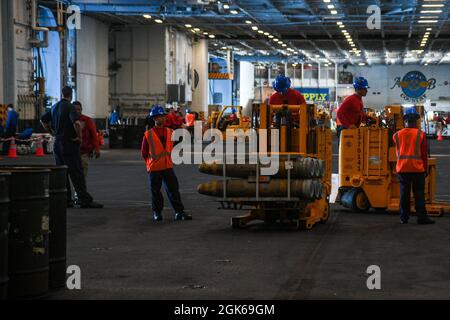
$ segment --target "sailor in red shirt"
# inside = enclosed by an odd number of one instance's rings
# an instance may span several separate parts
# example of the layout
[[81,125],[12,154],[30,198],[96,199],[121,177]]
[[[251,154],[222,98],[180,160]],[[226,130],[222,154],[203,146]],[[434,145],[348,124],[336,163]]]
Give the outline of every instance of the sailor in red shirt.
[[79,101],[75,101],[73,104],[77,113],[79,114],[79,119],[81,123],[82,133],[82,143],[80,147],[81,158],[82,162],[83,170],[85,178],[87,177],[89,160],[95,155],[96,159],[100,157],[100,151],[97,132],[95,124],[93,120],[89,117],[83,114],[82,113],[82,105]]
[[296,105],[307,104],[302,94],[298,91],[290,88],[291,82],[289,78],[282,75],[278,75],[273,83],[273,87],[276,92],[271,95],[269,99],[269,104],[274,105],[280,105],[285,104],[292,105]]
[[169,128],[173,130],[175,130],[182,127],[183,125],[183,118],[179,110],[179,107],[175,107],[173,108],[172,108],[168,115],[166,117],[166,121],[164,125],[164,126]]
[[339,140],[341,129],[351,129],[358,128],[361,124],[361,123],[366,121],[367,117],[364,111],[364,107],[363,102],[361,98],[366,96],[369,87],[368,82],[364,77],[359,77],[354,80],[353,85],[356,93],[348,97],[347,97],[337,110],[337,115],[338,121],[342,124],[336,128]]

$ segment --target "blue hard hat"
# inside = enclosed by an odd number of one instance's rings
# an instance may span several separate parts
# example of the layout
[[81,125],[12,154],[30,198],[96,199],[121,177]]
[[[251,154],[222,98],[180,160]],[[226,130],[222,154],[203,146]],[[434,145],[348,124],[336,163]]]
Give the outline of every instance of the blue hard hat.
[[404,110],[403,119],[406,120],[417,120],[421,117],[420,116],[415,107],[411,107]]
[[366,89],[370,88],[368,84],[368,80],[363,77],[358,77],[354,79],[353,83],[353,87],[356,89]]
[[150,117],[153,117],[162,115],[166,115],[166,113],[163,107],[159,105],[153,105],[151,110],[150,113]]
[[289,88],[290,88],[291,84],[290,78],[283,75],[278,75],[273,83],[273,86],[274,90],[280,93],[285,94]]

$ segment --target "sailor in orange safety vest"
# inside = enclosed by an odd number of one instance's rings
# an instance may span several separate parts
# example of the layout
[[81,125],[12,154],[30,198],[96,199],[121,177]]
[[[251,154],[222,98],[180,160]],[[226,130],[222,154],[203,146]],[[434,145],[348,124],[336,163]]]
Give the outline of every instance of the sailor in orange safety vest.
[[420,117],[415,108],[413,107],[405,110],[404,114],[405,128],[394,134],[393,138],[396,148],[397,161],[396,166],[397,177],[400,183],[400,223],[404,224],[408,223],[411,203],[410,205],[411,186],[413,190],[415,201],[415,208],[417,216],[417,224],[432,224],[435,222],[427,217],[425,202],[425,179],[427,175],[428,167],[428,162],[427,145],[425,133],[417,128],[417,121]]
[[191,220],[192,216],[185,213],[184,208],[179,191],[179,186],[177,178],[173,169],[173,164],[171,158],[171,154],[173,147],[173,141],[171,140],[172,130],[164,126],[166,114],[163,107],[158,105],[154,105],[151,110],[150,115],[155,122],[155,126],[145,132],[141,148],[141,154],[145,162],[149,177],[152,199],[153,221],[162,221],[163,200],[163,196],[161,192],[162,183],[164,183],[167,194],[172,206],[175,211],[175,220]]

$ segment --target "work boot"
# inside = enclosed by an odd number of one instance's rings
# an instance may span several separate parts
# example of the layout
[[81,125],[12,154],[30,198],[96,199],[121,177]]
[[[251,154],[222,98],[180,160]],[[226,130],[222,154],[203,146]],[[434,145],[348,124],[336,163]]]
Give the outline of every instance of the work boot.
[[163,219],[163,218],[161,214],[162,213],[154,212],[153,213],[153,221],[157,222],[158,221],[162,221]]
[[192,216],[183,212],[181,213],[176,213],[175,216],[174,220],[178,221],[191,220],[192,220]]
[[417,220],[417,224],[434,224],[435,222],[435,221],[430,219],[430,218],[427,217],[429,216],[426,216],[422,218],[418,218]]
[[104,206],[104,205],[93,201],[89,203],[82,203],[80,204],[80,208],[91,208],[96,209],[103,208]]

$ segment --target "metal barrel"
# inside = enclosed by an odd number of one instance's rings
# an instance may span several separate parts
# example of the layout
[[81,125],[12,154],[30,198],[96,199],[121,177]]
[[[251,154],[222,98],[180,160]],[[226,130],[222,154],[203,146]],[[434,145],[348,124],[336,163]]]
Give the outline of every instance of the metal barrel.
[[64,287],[66,283],[66,270],[67,216],[67,188],[66,184],[67,166],[26,165],[26,167],[22,166],[15,166],[5,167],[1,166],[0,169],[24,169],[29,168],[50,169],[49,182],[49,195],[50,199],[49,204],[49,288],[56,288]]
[[8,245],[8,269],[9,275],[8,294],[10,298],[15,298],[42,295],[48,292],[49,256],[48,251],[49,217],[49,178],[50,170],[25,168],[16,168],[6,171],[11,172],[10,187],[10,199]]
[[140,149],[145,131],[145,126],[133,125],[129,125],[125,127],[124,132],[124,147],[127,148],[136,149]]
[[[293,168],[291,171],[291,178],[296,179],[307,179],[311,178],[322,177],[320,162],[316,159],[310,158],[303,158],[293,161]],[[249,176],[256,176],[256,164],[226,164],[226,173],[227,177],[236,178],[245,178]],[[223,164],[208,164],[204,163],[199,166],[199,171],[206,174],[221,176],[223,175]],[[271,177],[278,178],[287,178],[286,160],[280,159],[278,172]]]
[[109,148],[114,149],[119,149],[124,148],[125,144],[125,128],[122,126],[110,126],[108,132],[109,130]]
[[[256,183],[243,180],[227,179],[226,182],[227,191],[226,193],[227,197],[256,197]],[[268,182],[262,183],[259,184],[259,197],[287,197],[287,193],[288,181],[285,179],[273,179]],[[316,188],[312,180],[307,179],[305,180],[291,180],[291,196],[309,200],[316,199]],[[205,195],[219,197],[223,196],[223,180],[215,180],[198,185],[198,193]]]
[[9,189],[10,173],[0,173],[0,300],[7,300],[8,282],[8,225],[9,201]]

